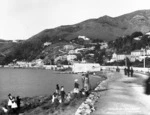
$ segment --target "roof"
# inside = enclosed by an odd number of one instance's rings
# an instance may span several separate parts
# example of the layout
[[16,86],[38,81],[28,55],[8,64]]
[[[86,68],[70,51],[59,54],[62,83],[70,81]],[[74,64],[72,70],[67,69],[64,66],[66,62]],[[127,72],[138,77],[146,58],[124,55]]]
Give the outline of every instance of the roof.
[[142,52],[142,50],[133,50],[135,51],[130,51],[133,52]]

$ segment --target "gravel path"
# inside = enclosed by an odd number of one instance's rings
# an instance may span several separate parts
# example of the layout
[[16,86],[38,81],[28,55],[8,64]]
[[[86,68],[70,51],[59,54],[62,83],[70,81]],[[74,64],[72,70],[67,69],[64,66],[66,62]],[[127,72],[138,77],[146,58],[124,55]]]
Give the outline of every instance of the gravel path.
[[[96,109],[97,110],[93,112],[92,115],[150,115],[150,96],[145,95],[144,93],[144,89],[142,85],[136,83],[140,77],[129,77],[125,76],[121,73],[120,73],[115,72],[109,75],[108,76],[108,80],[106,80],[106,82],[102,84],[108,90],[101,91],[99,92],[100,96],[97,103],[95,105]],[[140,76],[145,79],[146,78],[148,77],[140,75],[138,76]],[[142,80],[141,78],[140,80]]]

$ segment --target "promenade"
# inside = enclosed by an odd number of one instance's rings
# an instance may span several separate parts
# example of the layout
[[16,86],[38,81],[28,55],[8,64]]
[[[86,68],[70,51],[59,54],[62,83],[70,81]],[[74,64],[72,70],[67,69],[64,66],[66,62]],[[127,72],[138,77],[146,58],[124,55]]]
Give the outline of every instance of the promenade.
[[91,114],[94,115],[150,115],[150,96],[144,94],[144,89],[143,84],[144,86],[144,80],[148,77],[145,75],[141,75],[143,74],[135,73],[136,77],[128,77],[123,74],[123,72],[119,73],[117,72],[113,72],[109,74],[108,75],[108,80],[102,84],[101,83],[102,87],[105,87],[105,90],[99,91],[100,95],[100,97],[96,103],[95,106],[96,110]]

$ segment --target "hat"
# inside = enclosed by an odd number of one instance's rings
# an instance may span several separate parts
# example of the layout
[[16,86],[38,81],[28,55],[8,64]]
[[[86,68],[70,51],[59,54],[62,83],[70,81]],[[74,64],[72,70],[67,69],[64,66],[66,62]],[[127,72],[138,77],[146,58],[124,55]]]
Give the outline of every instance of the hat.
[[79,80],[77,79],[73,80],[76,82]]

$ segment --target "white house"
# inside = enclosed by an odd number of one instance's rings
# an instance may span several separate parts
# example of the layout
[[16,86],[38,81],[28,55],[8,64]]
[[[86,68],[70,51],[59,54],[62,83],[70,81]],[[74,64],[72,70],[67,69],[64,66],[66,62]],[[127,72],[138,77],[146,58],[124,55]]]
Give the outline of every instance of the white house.
[[150,49],[147,49],[146,51],[146,55],[150,56]]
[[51,42],[46,42],[42,45],[47,46],[48,46],[52,44]]
[[131,56],[134,57],[138,57],[143,55],[145,53],[141,50],[135,50],[131,52]]
[[100,71],[100,64],[96,63],[74,63],[72,67],[72,71],[75,73],[82,72],[91,72]]
[[67,55],[67,61],[72,61],[78,57],[75,55]]
[[135,37],[134,40],[141,40],[141,36],[137,37]]
[[123,60],[127,57],[125,54],[119,54],[118,53],[117,58],[118,61]]
[[77,48],[76,50],[75,48],[75,53],[80,53],[80,51],[88,50],[85,48]]
[[149,36],[150,34],[150,32],[146,32],[148,33],[144,34]]
[[71,54],[75,54],[76,53],[75,50],[69,50],[68,54],[71,55]]
[[37,59],[36,61],[35,59],[35,64],[39,66],[45,65],[44,64],[42,59]]
[[91,40],[85,36],[78,36],[78,38],[80,38],[84,40]]
[[130,55],[123,54],[119,54],[113,53],[112,56],[111,62],[115,61],[119,61],[124,60],[126,57],[130,58]]
[[115,53],[112,54],[112,59],[117,59],[117,54]]
[[105,42],[100,43],[100,46],[101,44],[100,49],[104,49],[108,47],[108,44]]
[[75,47],[72,45],[65,45],[64,48],[66,50],[73,50]]

